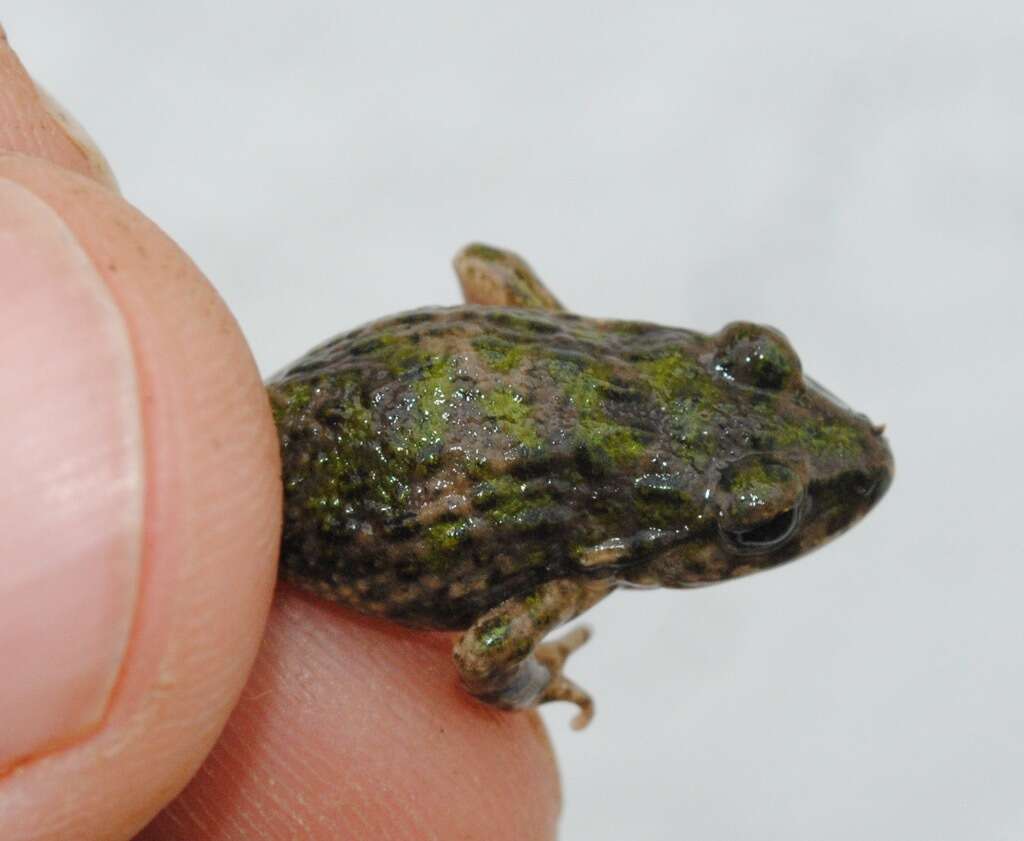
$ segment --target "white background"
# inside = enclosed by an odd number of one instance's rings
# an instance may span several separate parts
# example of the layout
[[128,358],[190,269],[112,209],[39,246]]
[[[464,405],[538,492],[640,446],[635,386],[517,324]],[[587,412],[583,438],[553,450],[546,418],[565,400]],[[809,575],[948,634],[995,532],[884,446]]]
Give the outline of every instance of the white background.
[[8,0],[2,22],[28,66],[83,122],[107,152],[126,195],[184,245],[232,306],[266,375],[326,336],[395,310],[459,300],[447,261],[462,243],[478,238],[521,250],[569,306],[587,314],[655,320],[710,331],[737,317],[777,324],[791,337],[811,375],[888,427],[899,470],[888,499],[862,526],[812,558],[767,575],[699,591],[620,594],[591,612],[596,638],[571,664],[571,674],[596,695],[600,712],[588,732],[571,733],[568,708],[545,710],[564,770],[566,839],[963,840],[1024,838],[1024,559],[1022,549],[1024,362],[1024,20],[1018,3],[888,2],[581,2],[225,3]]

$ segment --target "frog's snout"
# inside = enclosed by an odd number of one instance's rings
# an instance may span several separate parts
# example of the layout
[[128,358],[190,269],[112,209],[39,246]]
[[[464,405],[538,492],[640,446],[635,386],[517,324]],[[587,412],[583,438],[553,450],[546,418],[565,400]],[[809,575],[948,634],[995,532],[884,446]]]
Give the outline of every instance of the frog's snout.
[[861,446],[859,454],[834,466],[832,474],[820,477],[820,486],[817,495],[823,499],[819,501],[830,509],[825,519],[830,522],[827,531],[837,533],[866,515],[886,494],[892,483],[895,469],[892,452],[884,435],[884,426],[866,422],[867,430],[860,436]]
[[875,477],[873,485],[865,495],[868,502],[868,508],[872,507],[885,495],[892,483],[895,469],[894,460],[891,449],[884,435],[885,424],[871,426],[877,451],[873,458]]

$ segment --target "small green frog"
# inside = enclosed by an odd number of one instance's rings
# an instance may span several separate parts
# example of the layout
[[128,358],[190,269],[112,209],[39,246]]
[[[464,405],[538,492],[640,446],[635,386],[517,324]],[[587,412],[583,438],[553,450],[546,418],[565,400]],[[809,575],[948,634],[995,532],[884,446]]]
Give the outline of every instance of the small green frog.
[[846,407],[805,375],[787,339],[771,328],[738,321],[711,335],[641,322],[590,319],[566,312],[520,256],[488,246],[471,244],[454,259],[467,305],[416,310],[377,321],[324,343],[272,379],[268,389],[280,437],[286,493],[280,569],[284,578],[325,597],[415,627],[464,631],[453,652],[462,683],[477,698],[506,709],[565,699],[580,706],[573,727],[583,728],[594,713],[591,697],[562,673],[566,656],[588,639],[582,627],[555,642],[539,643],[544,636],[619,588],[692,587],[771,568],[816,548],[863,516],[885,494],[894,465],[881,428]]

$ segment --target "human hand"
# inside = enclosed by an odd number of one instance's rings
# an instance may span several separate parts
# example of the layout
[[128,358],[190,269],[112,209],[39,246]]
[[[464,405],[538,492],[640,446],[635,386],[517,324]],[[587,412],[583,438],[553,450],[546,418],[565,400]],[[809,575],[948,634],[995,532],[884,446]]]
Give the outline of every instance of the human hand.
[[277,442],[262,383],[238,326],[199,271],[170,239],[118,195],[103,159],[45,104],[4,39],[0,44],[0,394],[0,524],[0,837],[14,841],[46,839],[438,838],[537,839],[554,837],[559,795],[553,756],[536,713],[498,713],[471,700],[457,685],[449,635],[413,633],[280,588],[272,602],[281,504]]

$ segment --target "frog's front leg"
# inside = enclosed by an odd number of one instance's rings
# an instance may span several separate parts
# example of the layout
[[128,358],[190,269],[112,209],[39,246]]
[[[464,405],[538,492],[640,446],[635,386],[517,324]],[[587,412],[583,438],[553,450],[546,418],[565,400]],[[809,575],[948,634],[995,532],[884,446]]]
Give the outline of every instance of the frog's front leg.
[[570,701],[579,705],[580,711],[572,723],[574,729],[584,728],[593,716],[593,701],[587,693],[562,674],[562,666],[568,655],[588,639],[590,631],[580,627],[555,642],[537,644],[550,630],[570,620],[590,607],[615,588],[609,581],[560,579],[543,584],[527,595],[508,599],[481,616],[456,644],[454,656],[464,686],[481,700],[508,709],[520,709],[551,701]]

